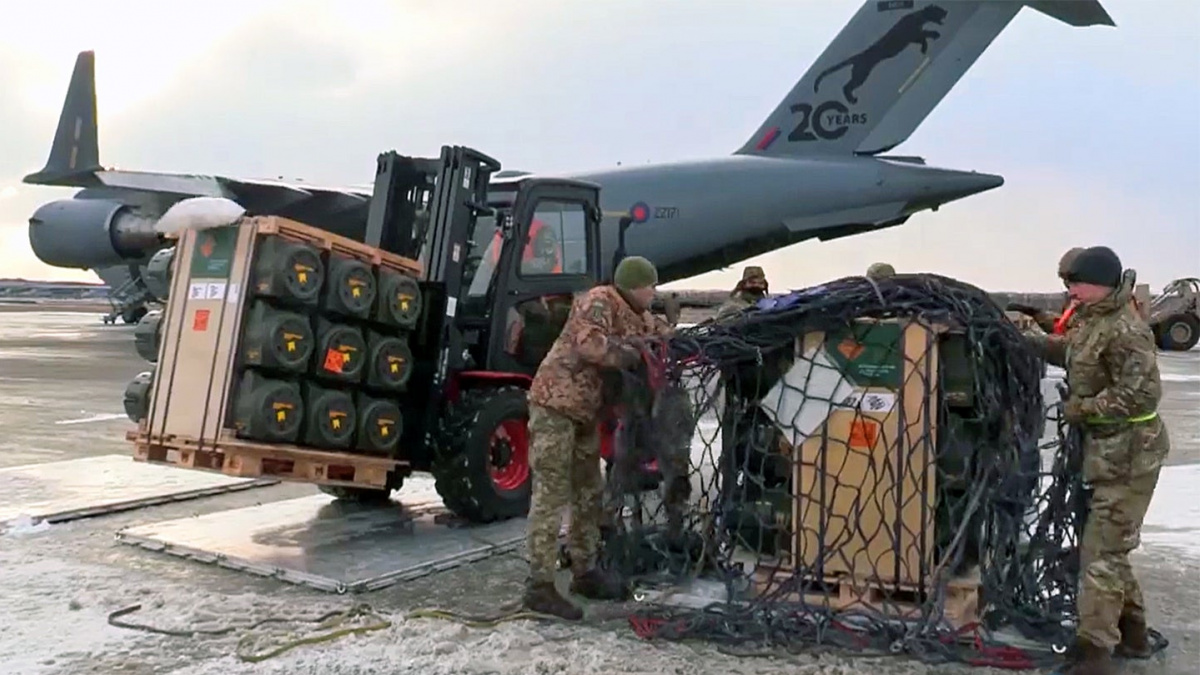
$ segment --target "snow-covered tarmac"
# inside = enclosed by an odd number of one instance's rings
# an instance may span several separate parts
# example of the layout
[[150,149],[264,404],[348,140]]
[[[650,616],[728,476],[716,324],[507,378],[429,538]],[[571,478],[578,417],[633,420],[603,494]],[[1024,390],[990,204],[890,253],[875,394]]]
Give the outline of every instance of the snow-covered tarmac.
[[[127,527],[312,495],[310,486],[282,484],[51,525],[15,522],[0,540],[0,673],[26,674],[125,673],[221,674],[250,673],[476,673],[713,673],[858,673],[989,672],[955,665],[935,668],[898,658],[864,660],[830,655],[777,658],[740,658],[723,655],[710,646],[654,643],[638,640],[611,607],[593,606],[585,626],[512,623],[489,629],[471,629],[438,620],[403,618],[414,607],[438,606],[469,612],[489,612],[517,598],[526,569],[520,551],[354,597],[335,595],[118,544],[112,535]],[[134,352],[130,328],[101,326],[95,314],[23,312],[0,314],[0,468],[131,452],[122,437],[129,424],[121,414],[120,394],[128,380],[145,367]],[[1166,392],[1161,411],[1171,430],[1173,449],[1143,531],[1143,547],[1133,554],[1155,625],[1172,640],[1171,650],[1159,660],[1125,665],[1124,672],[1195,675],[1200,669],[1200,500],[1195,496],[1200,480],[1200,351],[1160,355]],[[274,616],[313,616],[349,606],[363,600],[393,623],[385,630],[299,648],[257,664],[241,662],[233,655],[242,631],[219,637],[178,638],[116,628],[105,623],[108,612],[139,602],[144,608],[126,619],[174,629],[208,628]]]

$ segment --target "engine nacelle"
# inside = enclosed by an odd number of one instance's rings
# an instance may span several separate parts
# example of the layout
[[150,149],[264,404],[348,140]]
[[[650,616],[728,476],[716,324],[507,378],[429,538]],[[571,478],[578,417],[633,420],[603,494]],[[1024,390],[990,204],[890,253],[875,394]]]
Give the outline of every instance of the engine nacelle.
[[47,203],[38,208],[30,219],[29,237],[32,250],[42,262],[56,267],[94,269],[125,264],[144,257],[161,246],[163,238],[154,230],[155,220],[136,213],[127,205],[120,202],[100,199],[67,199]]

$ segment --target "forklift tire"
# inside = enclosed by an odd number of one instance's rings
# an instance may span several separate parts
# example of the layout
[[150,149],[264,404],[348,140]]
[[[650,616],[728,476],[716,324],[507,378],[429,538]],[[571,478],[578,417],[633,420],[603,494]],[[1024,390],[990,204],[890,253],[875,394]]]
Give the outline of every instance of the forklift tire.
[[392,473],[388,478],[388,489],[376,489],[341,486],[321,485],[317,486],[320,491],[333,497],[339,501],[367,504],[382,504],[388,502],[393,491],[399,490],[403,483],[403,478]]
[[496,388],[469,389],[451,406],[444,417],[432,469],[436,488],[446,507],[459,516],[476,523],[487,523],[527,515],[531,498],[531,474],[529,463],[528,407],[525,389],[513,386]]
[[1187,351],[1193,348],[1200,339],[1200,318],[1192,314],[1178,314],[1168,318],[1156,327],[1159,339],[1159,345],[1162,349],[1170,351]]

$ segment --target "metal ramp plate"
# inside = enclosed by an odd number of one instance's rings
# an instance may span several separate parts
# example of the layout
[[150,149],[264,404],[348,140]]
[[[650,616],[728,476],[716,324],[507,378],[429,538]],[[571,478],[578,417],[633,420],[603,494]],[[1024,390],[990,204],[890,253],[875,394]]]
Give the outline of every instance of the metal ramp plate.
[[387,505],[366,505],[337,501],[323,494],[128,528],[117,533],[118,541],[191,559],[337,593],[374,590],[514,550],[524,540],[526,519],[517,519],[480,526],[465,525],[446,510],[432,487],[432,480],[411,477]]
[[137,462],[127,455],[104,455],[96,457],[13,467],[0,469],[0,525],[26,515],[34,522],[56,523],[92,516],[275,484],[279,480],[239,478]]

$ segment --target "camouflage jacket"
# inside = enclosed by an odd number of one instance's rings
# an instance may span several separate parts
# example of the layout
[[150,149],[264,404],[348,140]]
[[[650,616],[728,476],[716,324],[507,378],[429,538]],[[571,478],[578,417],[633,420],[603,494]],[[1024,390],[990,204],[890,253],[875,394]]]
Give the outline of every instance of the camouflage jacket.
[[1048,362],[1066,368],[1068,385],[1072,397],[1080,399],[1083,413],[1091,417],[1117,421],[1155,412],[1161,396],[1161,383],[1152,331],[1130,303],[1132,287],[1127,277],[1121,287],[1099,302],[1081,306],[1072,319],[1065,335],[1048,335],[1030,336]]
[[597,423],[601,412],[603,383],[601,369],[618,367],[620,356],[619,343],[622,338],[672,335],[673,330],[668,324],[649,312],[637,313],[612,285],[602,285],[576,296],[565,326],[538,369],[527,396],[530,404],[556,411],[582,423]]
[[743,292],[734,292],[730,298],[720,305],[715,316],[718,320],[733,316],[757,304],[759,298],[751,294]]

